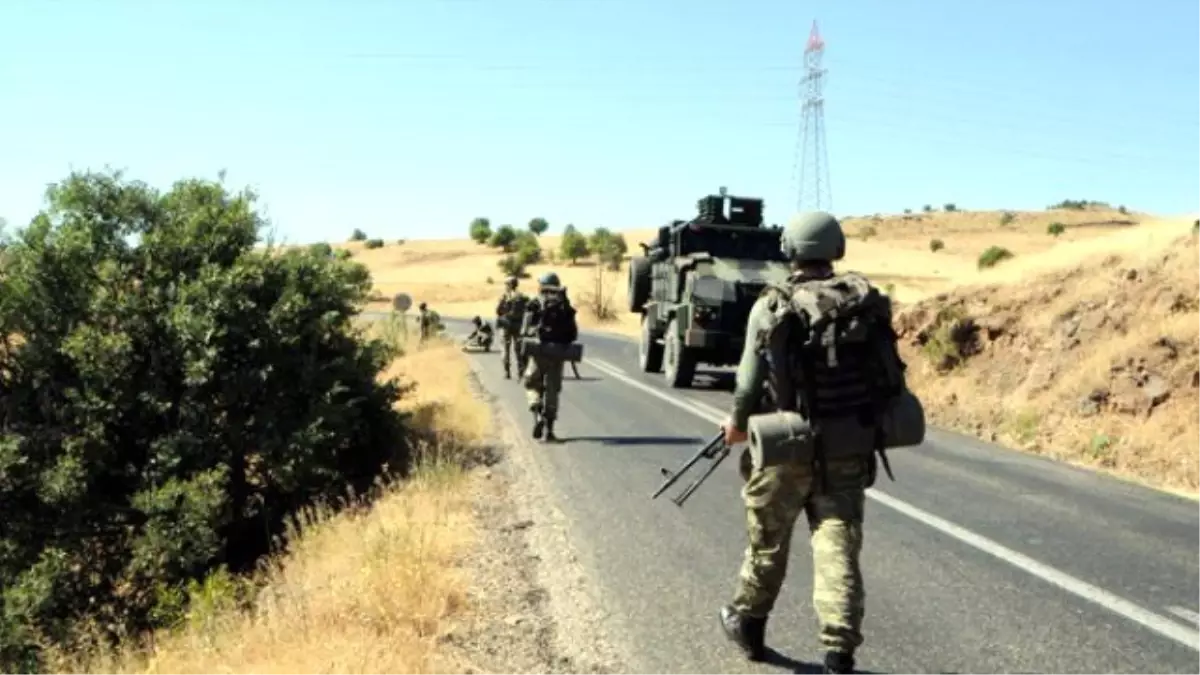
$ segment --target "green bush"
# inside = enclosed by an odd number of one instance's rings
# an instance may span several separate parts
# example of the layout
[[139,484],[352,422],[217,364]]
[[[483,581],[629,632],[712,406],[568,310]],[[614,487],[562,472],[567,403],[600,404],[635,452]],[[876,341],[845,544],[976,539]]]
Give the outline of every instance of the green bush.
[[384,246],[384,241],[381,239],[370,239],[365,242],[363,246],[367,249],[375,249],[380,248]]
[[396,382],[376,382],[392,353],[382,342],[364,338],[351,323],[371,290],[365,267],[315,249],[255,249],[261,223],[252,193],[231,194],[219,183],[185,179],[164,193],[114,174],[74,174],[47,190],[48,207],[11,241],[0,296],[0,475],[0,664],[4,672],[38,669],[40,649],[68,641],[84,622],[102,626],[108,638],[153,627],[178,616],[189,583],[224,565],[234,573],[249,569],[283,530],[284,520],[305,504],[367,491],[386,465],[403,469],[409,459],[402,418],[392,407],[404,391]]
[[366,233],[360,229],[355,229],[352,233],[351,237],[351,241],[366,241],[367,237]]
[[927,213],[932,213],[933,209],[932,205],[927,204],[923,206],[923,211]]
[[1006,226],[1014,222],[1016,217],[1012,211],[1004,211],[1001,216],[1000,221],[1000,225]]
[[479,244],[487,243],[492,234],[490,222],[487,218],[480,217],[474,219],[469,226],[469,235],[472,240]]
[[515,246],[518,238],[518,232],[510,225],[503,225],[493,232],[488,242],[490,246],[501,249],[507,253],[511,253],[516,250]]
[[1057,237],[1064,233],[1066,228],[1062,223],[1056,222],[1052,222],[1047,227],[1047,233],[1052,236]]
[[991,246],[980,254],[977,263],[979,269],[990,268],[1005,260],[1009,259],[1013,257],[1013,253],[1005,248],[997,246]]
[[945,248],[944,242],[940,239],[935,238],[930,240],[929,245],[931,252],[936,252],[941,250]]
[[513,276],[523,278],[527,275],[525,269],[525,265],[517,254],[508,254],[499,260],[497,265],[506,276]]
[[952,203],[946,203],[943,208],[945,212],[953,212],[957,211],[956,204]]

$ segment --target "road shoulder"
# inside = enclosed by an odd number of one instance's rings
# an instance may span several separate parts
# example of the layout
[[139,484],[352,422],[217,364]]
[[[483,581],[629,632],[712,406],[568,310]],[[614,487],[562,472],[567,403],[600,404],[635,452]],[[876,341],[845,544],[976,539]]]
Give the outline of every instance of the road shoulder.
[[558,509],[531,448],[498,398],[487,392],[479,380],[478,365],[472,360],[474,390],[491,408],[497,432],[499,462],[476,471],[470,480],[478,538],[464,563],[472,579],[469,615],[438,638],[456,661],[468,668],[464,672],[628,673],[626,652],[618,648],[584,569],[577,557],[563,513]]

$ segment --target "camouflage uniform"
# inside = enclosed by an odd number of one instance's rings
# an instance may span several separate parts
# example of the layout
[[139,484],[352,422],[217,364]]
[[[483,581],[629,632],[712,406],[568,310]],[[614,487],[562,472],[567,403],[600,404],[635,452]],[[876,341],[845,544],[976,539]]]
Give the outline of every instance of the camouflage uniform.
[[490,351],[490,347],[493,341],[493,329],[487,322],[483,322],[479,316],[472,318],[473,331],[468,336],[466,341],[468,345]]
[[499,301],[496,311],[498,328],[500,328],[503,351],[502,359],[506,378],[511,377],[511,365],[514,358],[517,362],[519,374],[523,372],[526,364],[521,356],[520,347],[521,332],[525,306],[529,300],[517,288],[517,281],[516,277],[510,277],[506,282],[507,288]]
[[[826,672],[852,672],[854,651],[861,645],[865,594],[859,559],[862,544],[865,489],[875,480],[875,457],[828,462],[820,475],[812,464],[785,464],[753,470],[748,450],[742,453],[740,470],[745,483],[742,492],[746,513],[749,540],[732,603],[721,609],[723,629],[754,661],[763,659],[765,626],[785,579],[794,525],[801,512],[805,514],[810,532],[813,555],[813,604],[820,626],[820,641],[826,651]],[[762,411],[767,365],[752,336],[757,336],[769,312],[765,295],[756,301],[748,317],[747,338],[737,372],[732,423],[737,430],[746,430],[749,416]],[[816,277],[795,274],[793,281]]]
[[[564,369],[566,362],[564,357],[546,354],[533,354],[528,359],[522,378],[530,411],[534,414],[533,438],[540,438],[544,432],[544,440],[555,440],[554,425],[557,416]],[[547,273],[540,280],[539,294],[527,303],[521,334],[527,337],[536,337],[538,326],[542,319],[542,306],[550,294],[566,293],[559,285],[557,274]],[[573,314],[574,310],[570,309],[570,332],[577,335],[577,328]]]

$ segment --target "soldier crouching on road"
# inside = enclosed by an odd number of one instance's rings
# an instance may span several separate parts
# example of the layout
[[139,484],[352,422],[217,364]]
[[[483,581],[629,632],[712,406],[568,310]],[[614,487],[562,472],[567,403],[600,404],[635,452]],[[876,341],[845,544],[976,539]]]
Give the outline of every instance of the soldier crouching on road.
[[[767,460],[765,449],[754,459],[749,450],[742,452],[741,467],[749,540],[732,603],[720,609],[721,628],[753,661],[764,659],[766,624],[785,578],[795,520],[804,512],[810,529],[814,571],[812,602],[819,620],[825,672],[852,673],[855,651],[861,644],[865,593],[860,567],[865,491],[876,479],[877,427],[867,426],[865,446],[860,432],[851,439],[840,425],[844,419],[859,419],[871,404],[878,368],[871,359],[845,358],[841,343],[826,343],[840,326],[809,321],[829,308],[827,298],[840,299],[839,293],[857,293],[853,300],[883,316],[894,346],[890,309],[876,310],[888,301],[859,275],[835,275],[831,263],[844,257],[845,237],[838,220],[826,213],[797,215],[782,234],[782,251],[792,261],[793,273],[781,287],[769,287],[753,306],[749,316],[745,347],[737,372],[733,412],[722,426],[728,445],[746,441],[754,412],[795,411],[812,422],[808,454],[789,450]],[[801,315],[787,312],[803,306],[806,320],[793,322],[789,332],[776,332],[781,322]],[[822,326],[821,335],[814,335],[813,325]]]
[[499,300],[496,310],[497,324],[500,329],[503,346],[502,360],[506,379],[511,378],[511,361],[516,358],[519,374],[523,373],[525,364],[521,352],[521,333],[525,310],[528,299],[517,289],[518,279],[514,276],[509,276],[505,281],[506,289]]
[[578,329],[573,308],[555,273],[547,272],[539,278],[538,294],[527,303],[521,334],[526,339],[537,340],[536,344],[526,348],[527,365],[524,374],[524,383],[530,410],[534,415],[533,437],[551,441],[556,440],[554,425],[557,415],[567,350],[578,337]]

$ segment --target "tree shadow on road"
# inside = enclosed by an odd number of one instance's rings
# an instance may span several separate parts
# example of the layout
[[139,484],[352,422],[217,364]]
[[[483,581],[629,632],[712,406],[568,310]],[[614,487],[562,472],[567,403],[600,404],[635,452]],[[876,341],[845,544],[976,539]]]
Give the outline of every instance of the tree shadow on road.
[[633,445],[700,445],[704,443],[706,439],[698,438],[663,436],[582,436],[561,438],[559,443],[588,442],[606,445],[628,446]]
[[[768,647],[765,652],[764,663],[784,669],[788,672],[799,674],[818,674],[824,672],[823,664],[819,662],[805,662],[793,658]],[[879,671],[866,670],[856,667],[853,673],[858,673],[874,675]]]

